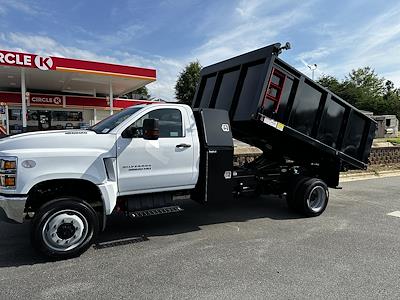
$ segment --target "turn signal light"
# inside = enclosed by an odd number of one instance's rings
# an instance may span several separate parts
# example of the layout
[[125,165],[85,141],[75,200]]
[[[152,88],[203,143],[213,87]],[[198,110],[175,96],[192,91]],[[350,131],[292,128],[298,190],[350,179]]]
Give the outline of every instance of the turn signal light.
[[11,187],[15,186],[15,177],[6,177],[5,180],[5,186],[7,187]]
[[16,169],[16,162],[14,161],[5,161],[4,163],[4,167],[2,167],[6,170],[11,169]]

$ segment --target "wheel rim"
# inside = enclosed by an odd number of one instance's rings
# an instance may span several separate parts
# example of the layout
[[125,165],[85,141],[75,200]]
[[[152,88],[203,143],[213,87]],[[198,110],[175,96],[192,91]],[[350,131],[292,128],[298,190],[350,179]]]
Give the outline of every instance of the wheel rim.
[[307,200],[307,204],[310,209],[314,212],[319,212],[324,208],[326,201],[327,197],[326,190],[321,186],[315,186],[311,191]]
[[45,223],[42,230],[42,237],[45,244],[52,250],[63,252],[69,251],[74,249],[83,243],[88,233],[88,223],[85,217],[80,212],[73,210],[62,210],[49,217]]

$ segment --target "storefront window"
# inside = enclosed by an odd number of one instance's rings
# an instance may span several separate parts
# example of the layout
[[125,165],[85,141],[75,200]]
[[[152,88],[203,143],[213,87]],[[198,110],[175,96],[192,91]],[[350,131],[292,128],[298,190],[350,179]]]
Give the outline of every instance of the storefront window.
[[27,113],[27,120],[30,121],[37,121],[38,119],[38,111],[36,110],[28,110]]
[[[56,111],[37,109],[27,109],[27,131],[31,131],[53,129],[63,129],[86,128],[90,127],[88,122],[83,122],[83,111]],[[21,109],[15,108],[9,108],[9,118],[10,130],[11,134],[16,134],[22,132],[22,116]],[[46,119],[45,123],[41,122]]]
[[53,111],[52,110],[51,115],[53,121],[83,121],[83,117],[82,112],[74,111]]
[[18,120],[18,121],[22,120],[21,111],[20,109],[9,109],[9,119],[12,120]]

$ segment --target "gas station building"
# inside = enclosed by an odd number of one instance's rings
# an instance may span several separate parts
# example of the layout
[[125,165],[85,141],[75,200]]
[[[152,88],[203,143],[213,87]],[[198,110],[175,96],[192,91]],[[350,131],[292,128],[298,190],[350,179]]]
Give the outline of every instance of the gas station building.
[[10,134],[39,130],[85,128],[94,124],[117,111],[136,104],[153,103],[152,101],[118,98],[156,80],[156,70],[145,68],[57,57],[48,57],[32,54],[0,50],[0,135]]

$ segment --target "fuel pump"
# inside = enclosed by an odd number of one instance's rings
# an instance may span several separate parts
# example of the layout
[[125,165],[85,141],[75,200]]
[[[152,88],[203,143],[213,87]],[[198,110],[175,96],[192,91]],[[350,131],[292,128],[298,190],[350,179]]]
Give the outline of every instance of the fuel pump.
[[5,136],[9,135],[9,131],[8,114],[8,107],[6,104],[6,103],[1,102],[0,105],[0,138]]

